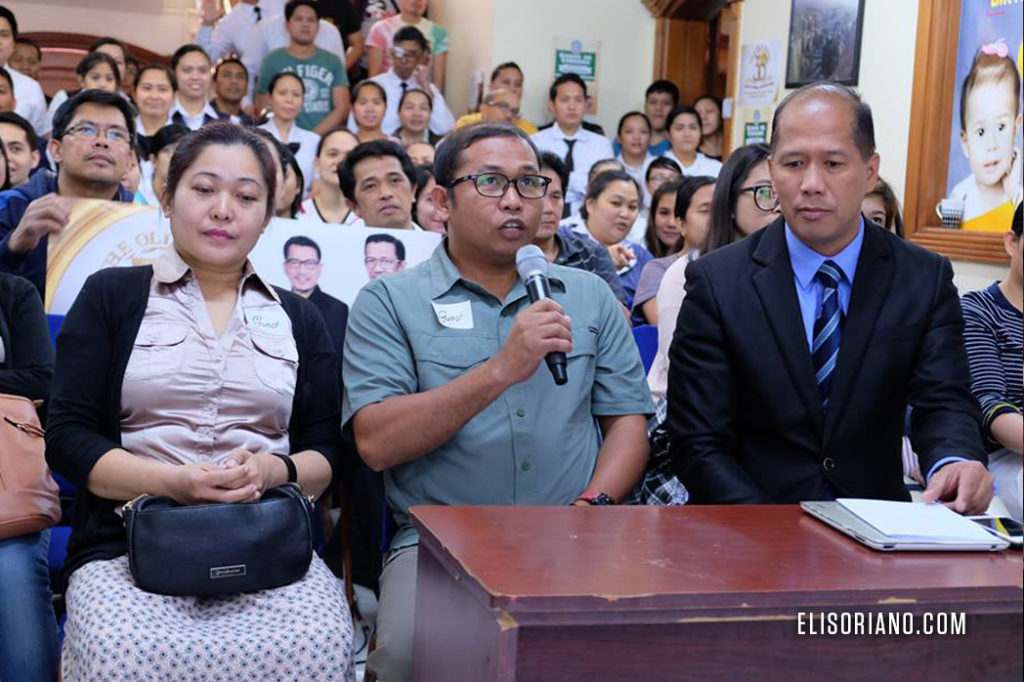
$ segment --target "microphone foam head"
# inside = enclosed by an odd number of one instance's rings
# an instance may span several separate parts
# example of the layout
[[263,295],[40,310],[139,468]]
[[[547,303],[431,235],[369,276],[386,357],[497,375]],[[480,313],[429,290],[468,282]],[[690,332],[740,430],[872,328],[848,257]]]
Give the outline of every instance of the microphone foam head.
[[517,251],[516,258],[516,266],[520,279],[525,280],[538,273],[547,277],[548,269],[548,261],[542,250],[537,245],[529,244],[522,247]]

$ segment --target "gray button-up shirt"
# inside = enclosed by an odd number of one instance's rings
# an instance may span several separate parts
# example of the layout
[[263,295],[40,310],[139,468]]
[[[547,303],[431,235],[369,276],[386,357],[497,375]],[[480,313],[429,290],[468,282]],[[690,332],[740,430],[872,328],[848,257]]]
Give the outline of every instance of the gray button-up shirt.
[[[509,388],[441,446],[419,458],[385,471],[385,491],[401,528],[392,546],[414,543],[415,535],[408,526],[407,509],[416,504],[523,505],[568,504],[585,489],[593,473],[601,441],[594,417],[653,413],[653,408],[638,351],[616,299],[604,281],[588,272],[551,264],[549,275],[553,297],[572,319],[573,351],[568,354],[568,384],[557,387],[543,361],[530,379]],[[502,302],[477,284],[462,278],[447,254],[444,241],[428,261],[407,270],[370,281],[359,294],[351,310],[344,354],[343,423],[347,423],[360,408],[397,396],[428,391],[448,383],[496,354],[504,344],[519,312],[531,305],[523,284],[518,281]]]

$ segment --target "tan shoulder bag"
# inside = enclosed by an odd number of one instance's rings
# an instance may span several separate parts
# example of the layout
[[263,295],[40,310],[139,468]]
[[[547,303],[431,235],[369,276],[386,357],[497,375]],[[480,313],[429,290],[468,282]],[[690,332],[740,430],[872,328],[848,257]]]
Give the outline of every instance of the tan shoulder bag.
[[0,393],[0,540],[7,539],[46,529],[57,523],[61,517],[58,486],[50,473],[45,460],[44,432],[40,424],[34,403],[27,398]]

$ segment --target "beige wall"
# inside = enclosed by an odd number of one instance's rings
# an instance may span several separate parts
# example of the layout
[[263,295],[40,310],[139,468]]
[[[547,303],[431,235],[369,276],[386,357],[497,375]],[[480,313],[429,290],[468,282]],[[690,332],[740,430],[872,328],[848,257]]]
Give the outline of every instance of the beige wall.
[[[858,90],[873,110],[877,146],[881,160],[880,173],[893,187],[901,202],[905,194],[907,144],[908,144],[918,8],[917,0],[865,0],[865,8]],[[783,45],[783,65],[786,57],[791,5],[791,0],[744,0],[741,23],[741,44],[769,40],[780,40]],[[962,262],[954,262],[957,286],[963,291],[982,288],[1006,275],[1006,267]],[[733,140],[742,142],[742,124],[738,117],[733,122]]]
[[[877,144],[881,160],[880,174],[892,185],[898,196],[903,197],[906,169],[906,149],[908,137],[918,3],[914,0],[865,0],[865,7],[858,90],[873,109]],[[743,4],[741,26],[741,44],[769,40],[780,40],[783,46],[782,58],[785,65],[791,6],[791,0],[746,0]],[[734,119],[733,140],[742,141],[741,121]]]
[[25,32],[50,31],[110,36],[133,43],[158,53],[171,54],[179,45],[192,41],[198,21],[194,0],[53,0],[11,1],[5,0],[3,4],[16,14],[20,30]]
[[467,112],[471,88],[470,77],[474,69],[489,74],[493,64],[492,51],[495,22],[495,0],[432,0],[429,7],[431,18],[446,28],[449,35],[449,52],[446,71],[445,99],[457,118]]
[[602,41],[598,78],[600,101],[599,114],[592,117],[609,132],[614,131],[619,117],[625,112],[642,106],[644,90],[652,79],[654,55],[655,21],[639,0],[431,0],[431,14],[449,30],[451,47],[447,75],[447,98],[456,115],[465,113],[470,89],[469,79],[472,69],[481,69],[488,75],[495,64],[511,60],[520,64],[525,73],[524,115],[537,123],[547,122],[547,89],[553,77],[554,61],[553,40],[557,37]]

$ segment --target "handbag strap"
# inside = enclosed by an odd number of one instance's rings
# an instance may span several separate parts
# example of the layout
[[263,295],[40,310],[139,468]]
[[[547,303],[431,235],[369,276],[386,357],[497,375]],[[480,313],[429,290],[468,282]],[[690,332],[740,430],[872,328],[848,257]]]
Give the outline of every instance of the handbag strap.
[[13,420],[8,416],[4,415],[4,421],[14,427],[29,435],[35,436],[40,438],[45,437],[45,433],[43,429],[33,424],[22,422],[17,422]]

